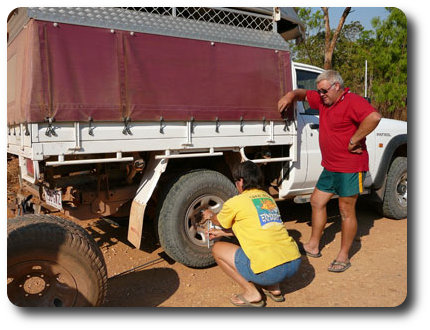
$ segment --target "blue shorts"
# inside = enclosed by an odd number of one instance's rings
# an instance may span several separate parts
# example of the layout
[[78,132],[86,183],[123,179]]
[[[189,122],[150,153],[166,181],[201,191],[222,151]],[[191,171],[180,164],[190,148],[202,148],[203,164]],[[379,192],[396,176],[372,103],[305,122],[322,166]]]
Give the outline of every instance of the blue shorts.
[[264,286],[268,286],[276,284],[282,282],[283,280],[292,276],[298,271],[301,262],[301,258],[296,259],[292,261],[285,263],[263,272],[256,274],[251,270],[250,265],[250,261],[241,247],[235,252],[235,264],[236,268],[241,275],[247,280],[256,284]]

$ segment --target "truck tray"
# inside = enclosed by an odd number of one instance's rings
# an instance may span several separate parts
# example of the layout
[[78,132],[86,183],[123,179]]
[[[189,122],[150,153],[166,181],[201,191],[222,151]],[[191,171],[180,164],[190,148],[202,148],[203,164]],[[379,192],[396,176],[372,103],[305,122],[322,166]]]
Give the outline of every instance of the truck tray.
[[205,121],[220,120],[281,120],[277,107],[278,99],[292,88],[290,53],[286,51],[176,37],[59,23],[30,19],[26,26],[8,46],[8,124],[43,122],[49,120],[57,122],[122,121],[128,118],[132,121],[187,120]]

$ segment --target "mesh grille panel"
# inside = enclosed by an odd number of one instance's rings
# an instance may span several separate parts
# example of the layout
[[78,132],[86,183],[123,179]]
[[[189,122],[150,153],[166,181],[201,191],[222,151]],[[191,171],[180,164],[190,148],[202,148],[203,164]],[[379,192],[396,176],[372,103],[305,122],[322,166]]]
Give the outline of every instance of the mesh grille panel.
[[174,7],[176,8],[168,7],[124,7],[122,8],[132,11],[141,12],[166,16],[172,15],[173,16],[212,23],[228,25],[256,30],[267,31],[273,30],[272,17],[263,15],[247,13],[236,10],[216,8],[198,7]]
[[156,34],[175,37],[188,38],[213,42],[219,42],[281,50],[288,50],[288,45],[280,34],[276,33],[276,24],[273,23],[271,15],[264,15],[249,11],[215,7],[211,8],[204,7],[81,7],[29,7],[27,13],[29,17],[52,22],[73,24],[118,30]]

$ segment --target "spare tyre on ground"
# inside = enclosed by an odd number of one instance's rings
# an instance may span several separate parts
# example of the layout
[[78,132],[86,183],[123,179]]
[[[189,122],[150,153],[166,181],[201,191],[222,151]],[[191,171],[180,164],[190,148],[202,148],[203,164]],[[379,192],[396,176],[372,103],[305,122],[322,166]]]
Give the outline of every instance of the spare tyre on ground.
[[107,274],[106,265],[102,253],[93,239],[82,227],[68,220],[55,216],[31,214],[9,219],[7,226],[7,289],[9,300],[15,305],[24,307],[37,306],[65,307],[70,306],[98,306],[103,303],[107,289]]

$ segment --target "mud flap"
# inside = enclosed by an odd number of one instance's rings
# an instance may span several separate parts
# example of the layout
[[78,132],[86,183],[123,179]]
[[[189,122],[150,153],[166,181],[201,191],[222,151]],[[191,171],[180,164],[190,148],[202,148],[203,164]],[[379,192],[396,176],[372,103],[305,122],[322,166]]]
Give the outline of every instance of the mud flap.
[[136,248],[140,248],[143,226],[143,220],[146,207],[148,202],[151,197],[161,175],[167,167],[168,159],[155,159],[155,153],[150,161],[141,181],[135,197],[132,203],[130,213],[128,233],[128,241],[133,244]]

